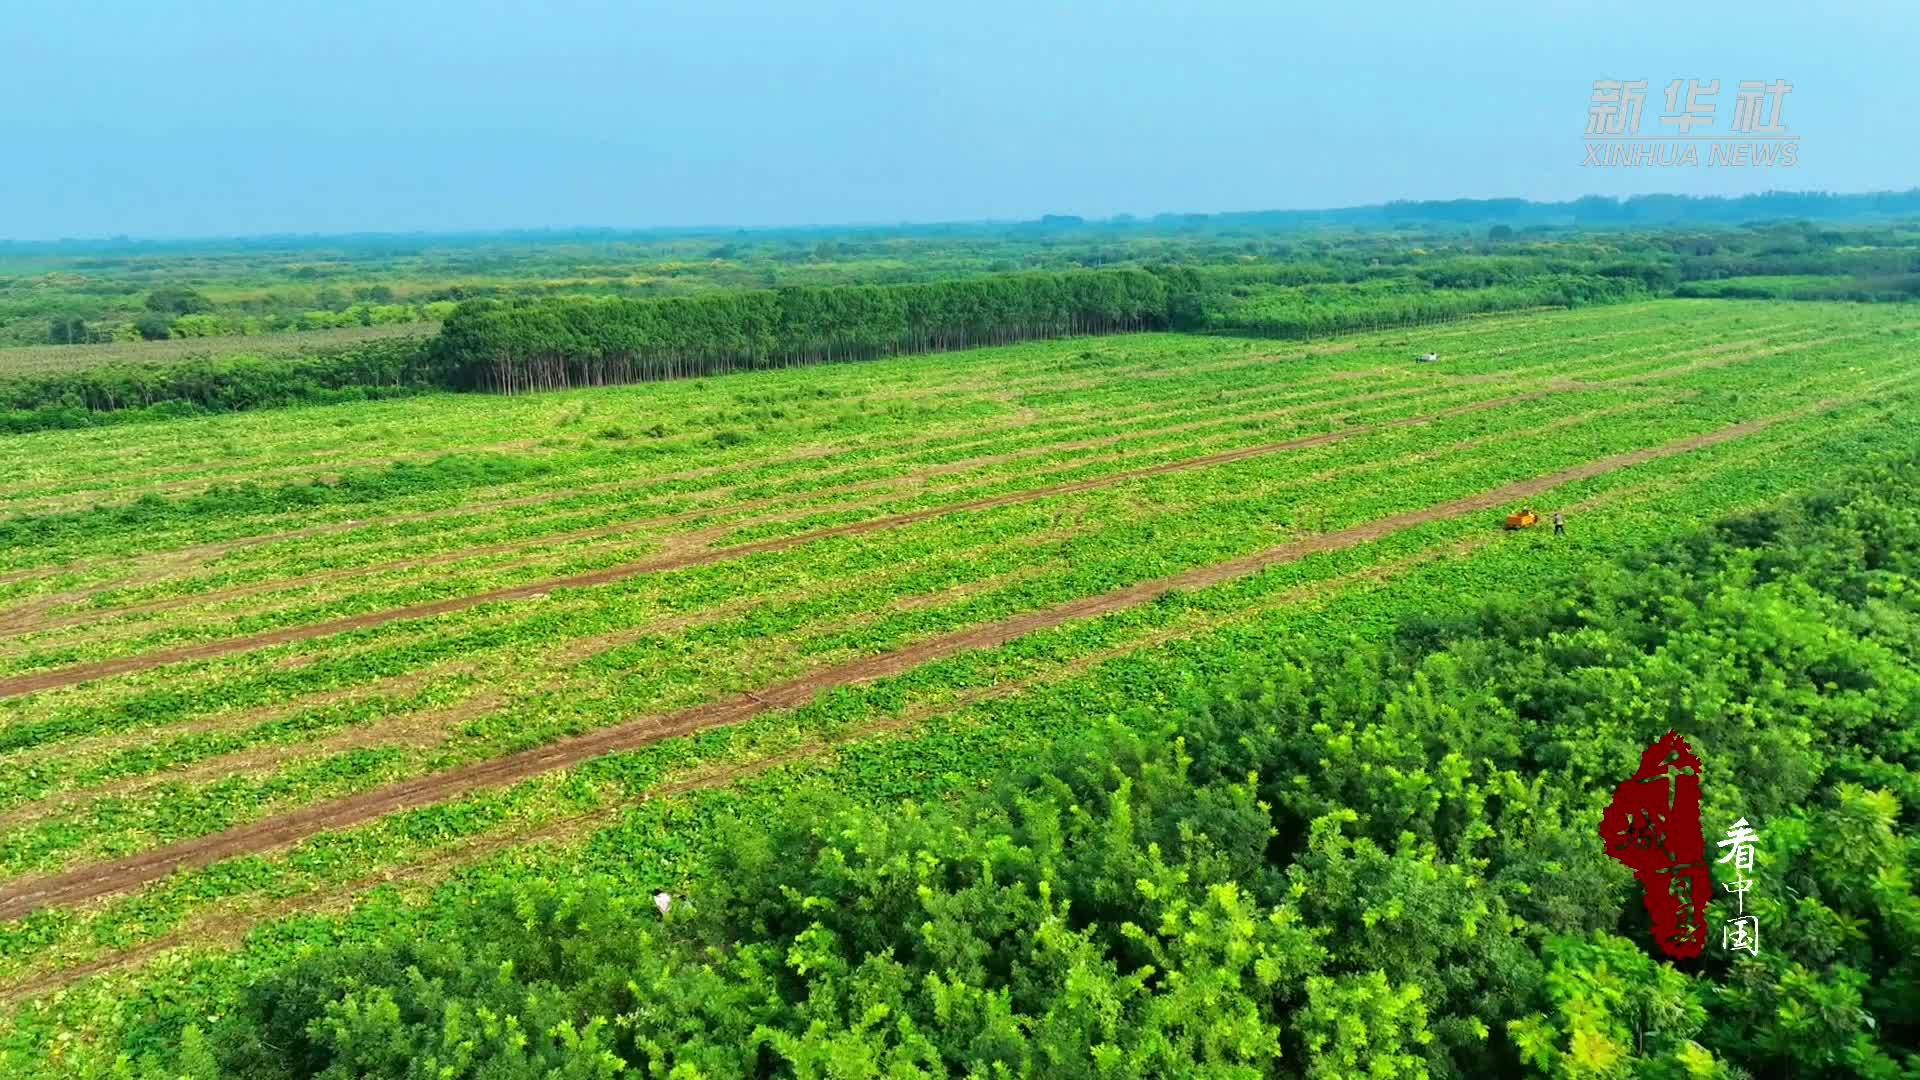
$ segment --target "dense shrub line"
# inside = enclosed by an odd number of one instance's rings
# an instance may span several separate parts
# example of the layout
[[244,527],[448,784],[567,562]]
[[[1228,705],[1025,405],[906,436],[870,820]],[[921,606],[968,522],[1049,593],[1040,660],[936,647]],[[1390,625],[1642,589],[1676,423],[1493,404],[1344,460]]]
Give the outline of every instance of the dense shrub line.
[[1920,272],[1868,276],[1799,276],[1753,277],[1685,282],[1676,288],[1675,295],[1693,298],[1874,302],[1909,302],[1920,298]]
[[1561,272],[1511,278],[1483,267],[1355,282],[1294,283],[1290,277],[1256,269],[1158,267],[1153,269],[1014,274],[929,284],[785,289],[667,300],[571,299],[468,303],[447,319],[440,344],[461,388],[507,391],[606,384],[947,350],[1067,335],[1162,329],[1301,338],[1353,330],[1422,324],[1490,312],[1643,299],[1650,294],[1636,277]]
[[[176,1075],[257,1077],[1208,1076],[1920,1076],[1920,846],[1913,837],[1920,787],[1920,459],[1867,467],[1830,491],[1713,527],[1478,611],[1402,624],[1383,645],[1306,645],[1292,660],[1070,739],[985,794],[876,812],[835,794],[796,793],[783,814],[730,826],[671,914],[594,881],[563,880],[480,893],[430,937],[404,925],[366,946],[311,952],[254,985],[237,1011],[185,1031]],[[1674,727],[1704,756],[1705,827],[1713,837],[1741,816],[1758,825],[1763,849],[1749,906],[1764,927],[1759,956],[1729,955],[1714,942],[1703,960],[1678,968],[1656,957],[1634,881],[1600,849],[1598,814],[1645,745]]]
[[923,284],[786,288],[656,300],[609,298],[469,302],[447,318],[438,344],[445,363],[460,388],[501,392],[620,383],[958,349],[1053,337],[1164,328],[1167,324],[1167,288],[1160,279],[1139,269],[1058,273],[1019,273]]
[[1195,275],[1196,287],[1176,291],[1173,299],[1176,309],[1172,321],[1180,328],[1302,340],[1336,333],[1443,322],[1477,314],[1551,307],[1567,307],[1645,299],[1652,295],[1637,277],[1594,274],[1544,273],[1521,278],[1467,276],[1457,285],[1444,284],[1419,274],[1357,282],[1279,286],[1211,280]]
[[382,398],[442,390],[508,392],[623,383],[961,349],[1070,335],[1173,329],[1297,337],[1448,319],[1474,313],[1634,298],[1645,295],[1630,279],[1561,274],[1517,278],[1493,268],[1469,266],[1383,280],[1289,284],[1295,277],[1256,270],[1171,268],[1019,273],[928,283],[745,290],[669,299],[583,298],[466,302],[447,317],[439,337],[362,342],[290,358],[201,358],[167,364],[121,364],[0,379],[0,433],[77,427],[286,405]]
[[0,379],[0,432],[82,427],[137,418],[164,418],[295,404],[320,403],[402,396],[444,388],[448,383],[441,360],[426,337],[365,341],[291,357],[236,356],[197,358],[168,363],[116,364]]

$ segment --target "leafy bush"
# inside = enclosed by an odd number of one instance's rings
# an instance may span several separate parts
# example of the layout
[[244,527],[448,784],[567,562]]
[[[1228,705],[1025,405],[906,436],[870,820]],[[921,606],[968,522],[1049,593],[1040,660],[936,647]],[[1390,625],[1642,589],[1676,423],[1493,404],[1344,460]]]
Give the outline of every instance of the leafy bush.
[[1433,322],[1477,314],[1541,307],[1567,307],[1645,299],[1651,292],[1629,271],[1620,276],[1591,273],[1529,273],[1523,260],[1501,260],[1492,268],[1461,265],[1469,260],[1454,260],[1416,275],[1382,278],[1356,283],[1281,285],[1254,284],[1221,291],[1218,282],[1199,284],[1196,292],[1182,294],[1175,306],[1174,324],[1183,328],[1299,339],[1355,330]]
[[[235,411],[294,404],[309,404],[401,396],[445,388],[445,372],[436,368],[425,338],[393,338],[354,343],[293,357],[238,356],[198,358],[170,363],[116,364],[0,379],[0,431],[22,431],[90,426],[180,414],[156,410],[171,405],[188,414]],[[107,416],[125,410],[130,416]]]

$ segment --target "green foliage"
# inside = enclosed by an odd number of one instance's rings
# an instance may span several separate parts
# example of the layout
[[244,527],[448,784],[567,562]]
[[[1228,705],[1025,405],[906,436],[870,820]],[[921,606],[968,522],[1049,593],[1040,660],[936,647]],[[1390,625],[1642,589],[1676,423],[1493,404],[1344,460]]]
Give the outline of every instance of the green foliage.
[[1432,1040],[1425,1028],[1426,1013],[1418,986],[1393,987],[1383,972],[1338,977],[1316,976],[1308,980],[1308,1004],[1297,1016],[1311,1063],[1305,1073],[1312,1079],[1362,1076],[1379,1078],[1422,1077],[1428,1073],[1421,1049]]
[[662,233],[585,230],[531,234],[13,244],[0,255],[0,346],[42,343],[51,320],[80,318],[103,340],[132,339],[141,314],[160,315],[150,330],[187,314],[213,317],[191,326],[221,335],[302,334],[319,330],[440,319],[462,300],[604,296],[650,299],[752,289],[940,281],[1025,270],[1059,271],[1172,265],[1257,271],[1268,284],[1355,282],[1460,260],[1528,260],[1540,272],[1636,276],[1653,294],[1730,279],[1796,275],[1824,279],[1831,298],[1911,298],[1915,270],[1911,225],[1918,199],[1910,192],[1855,196],[1779,192],[1736,199],[1641,197],[1546,204],[1504,199],[1406,203],[1334,211],[1173,214],[1097,222],[1056,215],[1031,223]]
[[[365,949],[317,953],[256,988],[237,1023],[221,1027],[220,1055],[229,1074],[256,1076],[627,1075],[735,1075],[773,1071],[813,1077],[960,1071],[981,1075],[1162,1076],[1202,1067],[1218,1075],[1265,1076],[1283,1052],[1275,1005],[1302,997],[1320,951],[1289,909],[1259,904],[1226,879],[1209,837],[1191,833],[1168,848],[1147,838],[1162,828],[1160,798],[1192,797],[1168,763],[1116,770],[1076,778],[1072,790],[1115,814],[1072,813],[1067,805],[1010,785],[1003,797],[958,808],[911,809],[885,820],[828,801],[773,836],[740,825],[709,890],[662,921],[648,896],[615,896],[603,885],[540,886],[482,899],[453,938],[435,943],[396,939]],[[1075,909],[1078,895],[1089,908],[1129,916],[1102,923]],[[1240,817],[1258,833],[1258,814],[1241,793]],[[1350,1035],[1340,1036],[1338,1053],[1360,1053]],[[1390,1043],[1400,1029],[1384,1025],[1374,1041]]]
[[133,328],[141,338],[149,341],[166,340],[172,337],[172,320],[164,314],[156,312],[150,312],[141,315],[134,320]]
[[152,290],[147,297],[144,305],[148,311],[167,316],[188,316],[212,312],[214,306],[206,297],[196,290],[185,286],[169,285]]
[[1288,338],[1309,338],[1347,331],[1444,321],[1474,314],[1543,307],[1568,307],[1643,299],[1649,294],[1645,286],[1632,278],[1596,274],[1545,273],[1497,282],[1472,273],[1455,273],[1434,266],[1405,277],[1373,279],[1365,282],[1292,285],[1235,285],[1222,288],[1220,281],[1181,302],[1181,324],[1189,328]]
[[1730,1075],[1697,1040],[1705,1024],[1706,1012],[1698,985],[1671,965],[1626,940],[1597,931],[1590,939],[1562,937],[1548,940],[1544,953],[1551,966],[1544,983],[1544,995],[1553,1012],[1512,1021],[1508,1031],[1521,1062],[1545,1072],[1567,1077],[1708,1077]]
[[57,318],[49,325],[48,340],[49,344],[84,344],[91,341],[91,336],[84,320],[77,318]]
[[[261,980],[201,1044],[233,1076],[1052,1075],[1732,1077],[1742,1075],[1915,1076],[1920,930],[1914,793],[1920,749],[1910,722],[1920,689],[1920,460],[1864,469],[1844,485],[1763,514],[1743,516],[1483,610],[1405,624],[1384,644],[1327,646],[1066,740],[972,797],[874,810],[841,793],[799,790],[772,817],[726,823],[669,916],[597,879],[536,883],[475,893],[431,936],[403,926],[367,944],[316,951]],[[1601,806],[1647,742],[1673,726],[1704,756],[1708,833],[1747,816],[1764,836],[1752,906],[1765,929],[1759,958],[1719,952],[1684,970],[1654,953],[1634,882],[1605,857],[1595,831]]]
[[443,388],[446,378],[423,339],[395,338],[341,346],[302,356],[279,358],[241,356],[187,360],[169,364],[107,365],[0,380],[0,433],[93,426],[147,416],[160,417],[403,396]]
[[926,284],[821,288],[798,287],[661,300],[571,299],[525,302],[474,301],[449,315],[438,344],[441,357],[462,388],[508,391],[617,383],[955,349],[1072,334],[1158,328],[1166,323],[1166,288],[1158,278],[1138,270],[1000,275]]
[[1895,270],[1890,272],[1861,274],[1796,274],[1773,276],[1743,276],[1685,282],[1677,287],[1675,295],[1696,298],[1783,300],[1841,300],[1875,302],[1902,302],[1920,298],[1920,272]]

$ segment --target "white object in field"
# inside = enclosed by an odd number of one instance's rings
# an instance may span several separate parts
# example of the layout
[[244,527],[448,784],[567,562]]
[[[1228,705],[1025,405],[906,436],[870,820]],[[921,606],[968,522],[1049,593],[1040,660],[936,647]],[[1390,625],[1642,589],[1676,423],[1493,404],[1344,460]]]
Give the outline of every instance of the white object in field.
[[653,898],[656,906],[663,916],[667,914],[672,903],[672,896],[668,893],[663,891],[656,894]]
[[1438,354],[1434,352],[1428,352],[1422,354],[1417,358],[1418,362],[1427,363],[1438,361]]

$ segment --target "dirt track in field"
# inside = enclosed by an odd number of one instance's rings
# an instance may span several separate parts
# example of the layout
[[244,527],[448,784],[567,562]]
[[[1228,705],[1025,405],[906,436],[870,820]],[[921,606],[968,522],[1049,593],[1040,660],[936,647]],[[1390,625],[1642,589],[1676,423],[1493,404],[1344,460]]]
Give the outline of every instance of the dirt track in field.
[[[725,786],[784,765],[812,760],[844,744],[910,728],[932,716],[953,713],[988,700],[1002,698],[1088,670],[1105,661],[1197,633],[1225,621],[1317,597],[1359,580],[1385,581],[1418,564],[1464,555],[1491,542],[1492,537],[1477,537],[1439,552],[1423,553],[1351,575],[1291,590],[1253,608],[1162,631],[1138,640],[1081,657],[1044,676],[1019,679],[961,691],[949,700],[920,706],[901,716],[864,725],[828,740],[810,740],[798,746],[741,762],[700,765],[678,778],[658,784],[634,797],[534,828],[515,828],[482,834],[402,867],[391,868],[341,885],[320,888],[264,904],[201,913],[180,928],[145,942],[71,965],[45,968],[0,988],[0,1006],[41,997],[100,974],[132,970],[161,955],[183,947],[233,947],[260,923],[298,913],[315,913],[343,907],[359,895],[382,885],[414,885],[442,880],[447,872],[503,849],[581,836],[638,804]],[[1590,499],[1573,510],[1601,501]]]
[[784,537],[721,548],[680,552],[585,573],[360,615],[0,679],[0,698],[14,697],[191,660],[209,659],[246,651],[465,610],[483,604],[541,597],[555,589],[587,587],[618,582],[645,574],[665,572],[795,547],[802,544],[899,528],[951,514],[993,509],[1106,487],[1136,479],[1176,473],[1322,445],[1391,428],[1423,425],[1444,418],[1521,403],[1556,393],[1591,389],[1584,384],[1556,382],[1545,390],[1476,402],[1423,416],[1366,425],[1113,473],[1085,480],[938,506]]
[[417,778],[115,860],[44,877],[17,880],[0,889],[0,919],[18,919],[42,907],[72,905],[137,888],[175,872],[290,845],[321,832],[347,828],[397,812],[443,802],[480,789],[498,787],[675,736],[740,722],[769,709],[803,706],[822,691],[888,677],[961,652],[994,647],[1030,633],[1132,607],[1172,590],[1204,588],[1317,553],[1354,547],[1418,525],[1500,507],[1565,484],[1730,441],[1831,404],[1825,404],[1741,423],[1660,446],[1617,454],[1452,501],[1284,544],[1249,556],[1104,593],[929,640],[907,648],[830,667],[773,686],[663,716],[645,718],[528,750]]
[[[1112,659],[1188,637],[1271,610],[1311,601],[1362,581],[1387,582],[1420,565],[1466,556],[1499,540],[1496,533],[1482,533],[1434,551],[1423,552],[1349,574],[1291,589],[1250,607],[1181,624],[1076,659],[1049,673],[961,691],[949,700],[919,706],[898,717],[866,724],[830,740],[813,740],[796,747],[741,762],[705,765],[644,791],[637,796],[535,828],[517,828],[485,833],[411,863],[340,885],[319,887],[278,901],[246,904],[241,910],[216,909],[198,914],[182,927],[155,939],[68,966],[49,965],[0,988],[0,1006],[43,996],[102,973],[134,970],[156,957],[182,947],[233,947],[257,924],[289,915],[341,909],[375,886],[429,884],[443,879],[449,871],[500,850],[552,840],[566,841],[585,834],[636,804],[724,786],[779,766],[814,759],[842,744],[910,728],[934,715],[943,715],[1079,674]],[[1565,507],[1575,514],[1636,497],[1659,482],[1622,487]]]
[[[374,697],[404,698],[443,678],[473,674],[489,664],[469,655],[362,684],[186,721],[160,722],[147,726],[61,740],[0,754],[0,769],[23,768],[68,756],[92,756],[187,736],[235,732],[343,701],[363,701]],[[537,676],[531,684],[545,689],[556,686],[563,670],[606,651],[647,637],[668,635],[734,617],[756,606],[792,603],[818,595],[817,587],[805,586],[768,594],[741,596],[691,612],[663,614],[623,628],[562,642],[543,652],[539,666],[521,674]],[[0,812],[0,829],[43,818],[88,800],[104,789],[102,785],[63,787]],[[1057,527],[1011,541],[995,541],[946,553],[964,555],[988,549],[1037,549],[1065,542],[1085,533],[1080,527]],[[972,582],[931,593],[901,597],[887,608],[892,611],[908,611],[973,595],[983,583]],[[412,726],[416,713],[399,713],[352,731],[366,731],[370,743],[377,743],[387,732]],[[178,780],[183,771],[200,769],[203,761],[107,784]],[[883,581],[924,567],[934,558],[925,556],[895,564],[884,574],[862,580]],[[303,751],[317,742],[285,744],[289,751]],[[1012,572],[989,579],[1002,585],[1013,576]],[[504,694],[503,688],[496,685],[479,694]],[[232,752],[242,760],[257,747]]]
[[[1055,452],[1098,448],[1139,436],[1135,431],[975,457],[925,468],[896,477],[840,485],[793,496],[770,497],[579,529],[534,538],[475,546],[443,553],[357,567],[344,567],[303,576],[78,613],[42,616],[54,604],[85,598],[98,590],[81,590],[39,598],[0,617],[0,638],[140,614],[152,614],[200,603],[213,603],[375,573],[422,568],[556,543],[618,535],[644,528],[675,524],[733,510],[772,509],[769,515],[735,521],[693,534],[666,537],[666,554],[677,555],[742,527],[832,510],[860,509],[903,494],[939,476]],[[1754,351],[1739,351],[1761,339],[1745,339],[1687,352],[1697,358],[1687,364],[1621,377],[1617,381],[1632,384],[1760,358],[1792,350],[1797,342]],[[1304,402],[1245,417],[1266,420],[1419,394],[1438,387],[1422,381],[1326,401]],[[388,521],[422,520],[451,513],[539,504],[589,492],[623,487],[626,482],[611,482],[578,489],[355,523],[350,526],[318,526],[325,532]],[[859,492],[876,492],[875,498],[842,506],[780,511],[784,504]],[[1594,388],[1610,381],[1559,377],[1546,384],[1552,392]],[[1154,429],[1153,434],[1170,434],[1229,422],[1218,417]],[[1448,376],[1457,385],[1512,380],[1512,372],[1499,375]],[[718,466],[667,475],[675,479],[705,474],[738,466]],[[1376,425],[1381,428],[1421,422],[1425,418]],[[261,539],[291,538],[313,531],[304,530]],[[1604,374],[1623,365],[1615,364],[1585,374]],[[509,569],[526,564],[530,558],[495,569]],[[9,696],[1,680],[0,697]],[[705,493],[725,494],[729,487]],[[1640,357],[1625,366],[1646,362]],[[1453,409],[1433,415],[1453,415]]]
[[[716,539],[736,529],[818,513],[860,509],[923,489],[930,480],[971,470],[1057,453],[1098,449],[1149,434],[1160,436],[1248,421],[1272,421],[1316,410],[1330,410],[1446,389],[1433,383],[1391,388],[1327,401],[1306,402],[1239,417],[1214,417],[1142,431],[1131,431],[978,456],[926,467],[895,476],[819,488],[793,495],[773,496],[619,521],[522,539],[471,546],[442,553],[318,571],[314,573],[117,606],[46,615],[49,608],[99,595],[103,589],[79,590],[36,598],[0,615],[0,638],[24,635],[272,593],[289,591],[320,583],[448,564],[496,554],[509,554],[557,544],[608,537],[720,515],[765,510],[769,513],[728,521],[702,532],[664,537],[671,551]],[[871,492],[870,499],[833,506],[812,505],[822,499]],[[538,497],[539,501],[555,501],[594,489],[584,488]],[[527,559],[492,568],[498,570],[514,569],[533,560]],[[722,488],[702,493],[708,497],[723,495],[730,489]],[[1072,462],[1062,467],[1078,468],[1087,462]]]
[[[536,505],[585,493],[613,490],[636,483],[689,479],[735,469],[803,460],[832,454],[837,448],[815,446],[759,462],[707,466],[632,480],[620,480],[528,496],[484,501],[427,511],[397,514],[209,543],[155,554],[136,561],[136,568],[146,568],[155,563],[190,562],[195,559],[215,557],[233,550],[280,541],[331,535],[364,527],[410,523],[454,515]],[[1216,364],[1203,365],[1205,370],[1228,370],[1270,362],[1275,359],[1297,359],[1342,353],[1364,346],[1353,342],[1319,346],[1304,345],[1289,351],[1259,353]],[[36,568],[0,574],[0,583],[47,576],[90,564],[85,561],[68,565]],[[1379,368],[1364,372],[1332,372],[1296,385],[1308,386],[1393,373],[1393,368]],[[1157,373],[1151,366],[1129,366],[1105,369],[1090,385],[1097,385],[1134,371]],[[1623,335],[1623,331],[1570,338],[1560,344],[1602,340]],[[1122,413],[1152,408],[1146,402],[1110,413],[1116,421]],[[1192,374],[1192,368],[1157,372],[1164,377]],[[1054,392],[1063,388],[1056,383],[1035,387],[1035,392]],[[420,454],[426,457],[458,452],[456,447]],[[1528,345],[1487,352],[1491,356],[1536,346]],[[1760,339],[1723,343],[1716,348],[1737,347]],[[490,444],[479,449],[514,446],[514,443]],[[1015,422],[1007,430],[1026,426]]]
[[[502,687],[483,688],[458,702],[410,712],[403,712],[304,741],[241,748],[159,771],[65,789],[0,812],[0,831],[66,814],[105,798],[124,798],[176,783],[185,784],[267,773],[292,761],[311,760],[353,749],[409,746],[424,752],[440,748],[459,724],[499,708],[509,696]],[[754,600],[744,599],[695,613],[652,620],[632,628],[568,642],[548,652],[544,668],[529,672],[533,685],[548,689],[569,685],[565,668],[599,653],[645,637],[669,634],[736,615],[754,605]],[[1033,577],[1053,567],[1053,563],[1039,563],[926,594],[901,598],[875,610],[809,624],[818,633],[840,632],[893,614],[960,600]],[[146,740],[186,733],[184,725],[140,733]],[[446,671],[471,669],[472,664],[464,661],[445,665]],[[414,689],[430,680],[422,677],[411,680]],[[322,697],[343,698],[348,695],[336,691]],[[807,595],[806,590],[794,590],[788,598]]]
[[[790,497],[753,500],[724,508],[699,509],[566,532],[527,540],[481,545],[432,556],[406,558],[360,567],[342,567],[302,576],[108,608],[61,612],[56,609],[97,596],[111,588],[96,585],[36,597],[0,615],[0,637],[21,635],[300,588],[317,583],[388,571],[424,568],[477,557],[679,522],[726,510],[777,505]],[[148,582],[197,565],[200,560],[267,543],[344,533],[367,527],[410,523],[495,510],[529,507],[642,483],[693,478],[762,465],[736,463],[690,469],[634,480],[609,481],[571,489],[325,525],[201,545],[145,556],[128,565]],[[1093,449],[1137,436],[1131,432],[972,458],[909,473],[892,482],[905,488],[931,477],[1063,450]],[[1314,410],[1415,395],[1438,388],[1436,383],[1420,381],[1324,402],[1300,402],[1247,418],[1269,420]],[[1344,344],[1288,353],[1263,353],[1222,366],[1228,368],[1263,362],[1277,356],[1291,358],[1346,351],[1357,346]],[[1345,379],[1395,374],[1396,368],[1378,368],[1360,372],[1332,372],[1293,388],[1336,383]],[[1668,370],[1676,374],[1779,352],[1796,346],[1795,341],[1770,349]],[[1711,356],[1759,343],[1763,338],[1746,338],[1686,352],[1689,356]],[[60,566],[0,574],[0,583],[62,573]],[[773,458],[772,462],[802,461],[832,454],[832,448],[810,448]],[[807,494],[816,497],[841,491],[883,489],[888,480],[843,485]],[[1493,376],[1450,376],[1447,381],[1458,384],[1510,380],[1523,371]],[[1227,422],[1218,417],[1155,430],[1165,435]],[[1111,423],[1152,406],[1144,404],[1095,414]],[[1142,421],[1179,414],[1176,410],[1134,417]],[[1632,362],[1664,359],[1674,354],[1659,351]],[[731,487],[705,491],[708,497],[725,494]],[[1616,335],[1603,334],[1571,340],[1596,340]],[[1250,388],[1236,393],[1267,392],[1271,388]]]
[[[731,520],[716,528],[713,535],[684,538],[702,542],[738,528],[782,520],[798,515],[861,508],[866,502],[828,506],[805,505],[781,512],[780,508],[850,494],[873,492],[882,500],[908,493],[937,477],[1048,454],[1094,449],[1141,436],[1138,431],[979,456],[932,466],[894,476],[815,489],[798,494],[745,500],[507,541],[472,546],[436,554],[319,571],[309,574],[117,606],[41,617],[43,612],[57,605],[87,599],[103,590],[78,590],[36,598],[0,615],[0,637],[34,633],[137,615],[147,615],[189,606],[296,589],[324,582],[438,565],[576,541],[606,537],[731,513],[773,509],[773,514]],[[1310,405],[1336,407],[1414,391],[1403,388]],[[1231,419],[1215,418],[1151,430],[1151,434],[1166,434],[1229,423]],[[623,486],[617,483],[533,497],[536,502],[555,501],[602,488]],[[1305,406],[1245,417],[1249,419],[1276,419],[1302,410]],[[460,508],[462,512],[513,505],[532,505],[515,500]],[[729,487],[700,493],[708,498],[727,494]]]
[[[0,830],[67,811],[105,795],[121,796],[168,782],[261,771],[282,761],[338,745],[383,745],[396,739],[412,738],[417,725],[409,715],[403,715],[366,726],[358,740],[343,732],[314,742],[289,744],[270,754],[253,747],[198,761],[185,768],[103,784],[73,788],[0,812]],[[552,669],[567,666],[634,640],[716,622],[757,603],[782,603],[813,594],[805,588],[770,597],[744,597],[695,613],[651,620],[634,627],[567,642],[550,651],[545,658]],[[877,611],[809,624],[815,633],[858,624],[887,612],[909,611],[957,600],[1044,572],[1049,564],[1035,564],[966,584],[897,600]],[[1344,476],[1377,472],[1384,468],[1406,467],[1487,445],[1491,439],[1468,439],[1431,450],[1378,463],[1345,466],[1303,477],[1298,484],[1305,489]],[[1510,439],[1537,438],[1554,431],[1694,396],[1693,390],[1571,415],[1505,437]],[[79,740],[90,747],[119,746],[207,729],[205,724],[189,724]],[[43,760],[77,745],[70,741],[50,745],[21,756],[0,756],[0,763]],[[1066,539],[1081,530],[1055,528],[1013,543],[1022,548]],[[222,720],[219,731],[249,726],[245,721],[262,710],[250,710]],[[292,711],[284,704],[270,710],[275,716]],[[335,690],[313,703],[345,696]],[[922,563],[918,558],[900,566],[903,570]],[[420,678],[408,685],[415,689],[427,680]],[[1005,542],[997,541],[985,547],[999,547]]]
[[[334,471],[465,452],[538,447],[537,440],[524,439],[466,447],[458,446],[315,465],[291,465],[287,472]],[[1057,376],[1047,375],[1011,382],[981,383],[968,378],[934,389],[949,393],[972,392],[1005,399],[1030,391],[1051,392],[1059,388]],[[424,513],[429,516],[524,505],[590,491],[615,489],[633,481],[616,481],[528,498],[486,502]],[[834,452],[834,448],[807,448],[764,461],[703,467],[651,477],[645,480],[686,479],[737,468],[749,468],[775,462],[802,460]],[[1301,359],[1317,355],[1349,351],[1358,345],[1340,344],[1239,357],[1204,367],[1224,370],[1274,358]],[[1103,368],[1094,385],[1131,375],[1157,373],[1152,364],[1129,364]],[[145,488],[116,489],[113,494],[131,497],[168,490],[179,490],[202,481],[182,480]],[[177,463],[120,475],[118,480],[192,468],[190,464]],[[260,538],[249,538],[239,543],[248,544],[313,535],[307,531],[301,530]],[[354,526],[419,520],[420,516],[408,514],[359,522]],[[51,496],[46,500],[88,501],[83,492]],[[903,398],[897,394],[878,394],[868,400],[884,402]],[[199,545],[192,550],[205,555],[224,545]],[[312,451],[303,456],[316,458],[334,451]],[[1007,431],[1027,426],[1023,421],[1005,425]],[[21,507],[40,508],[36,501],[19,501]],[[1181,369],[1164,374],[1188,374],[1192,369]],[[0,497],[18,489],[0,488]]]
[[582,836],[638,804],[721,787],[784,765],[812,760],[844,744],[908,729],[935,715],[948,714],[1082,673],[1111,659],[1199,633],[1218,624],[1279,607],[1313,599],[1360,580],[1385,581],[1419,564],[1460,556],[1487,545],[1493,538],[1484,536],[1342,577],[1290,590],[1256,607],[1172,628],[1076,659],[1045,675],[964,690],[949,700],[920,706],[900,716],[863,725],[829,740],[816,740],[747,761],[703,765],[621,801],[534,828],[515,828],[485,833],[410,864],[336,886],[322,888],[242,910],[204,912],[183,927],[146,942],[73,965],[43,969],[0,989],[0,1004],[10,1004],[52,993],[100,974],[134,969],[178,947],[236,946],[250,929],[270,919],[343,907],[368,890],[383,885],[415,885],[442,880],[451,870],[507,848]]
[[[303,577],[200,594],[36,619],[45,610],[98,596],[113,586],[94,585],[35,598],[0,615],[0,636],[35,632],[131,614],[165,610],[191,603],[237,597],[355,574],[432,565],[488,553],[676,522],[709,514],[792,501],[792,496],[739,502],[495,545],[472,548],[424,559],[417,558],[321,572]],[[705,467],[631,479],[614,480],[525,496],[481,501],[437,509],[380,516],[211,543],[154,554],[129,564],[148,582],[176,568],[190,568],[196,561],[263,544],[339,534],[364,528],[400,525],[507,509],[525,508],[634,486],[697,478],[722,472],[829,456],[847,447],[813,447],[762,462]],[[879,487],[887,483],[910,484],[932,477],[1056,452],[1098,448],[1141,435],[1131,431],[979,456],[912,471],[895,478],[847,484],[805,493],[810,497]],[[1276,419],[1314,409],[1337,407],[1444,388],[1435,384],[1405,386],[1326,401],[1306,401],[1243,419]],[[1178,410],[1155,411],[1151,402],[1090,414],[1087,423],[1145,422],[1178,414]],[[0,584],[59,573],[70,567],[45,567],[0,574]],[[1158,435],[1228,422],[1229,418],[1219,417],[1153,430]],[[828,470],[826,476],[922,452],[917,448],[869,462]],[[698,494],[708,498],[724,496],[740,485],[708,489]],[[985,445],[993,440],[978,440],[958,447]],[[1023,425],[1013,424],[998,432],[1002,436]],[[1288,387],[1287,391],[1317,384],[1311,381]]]

